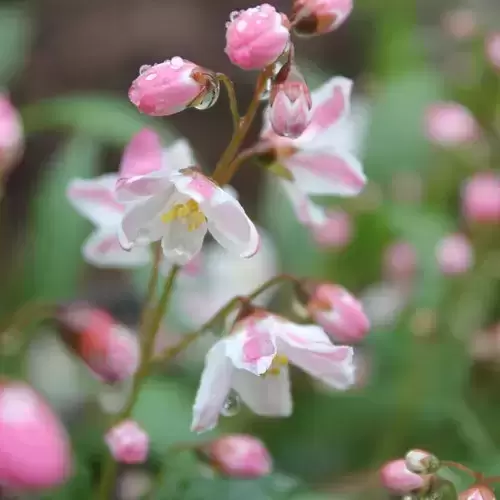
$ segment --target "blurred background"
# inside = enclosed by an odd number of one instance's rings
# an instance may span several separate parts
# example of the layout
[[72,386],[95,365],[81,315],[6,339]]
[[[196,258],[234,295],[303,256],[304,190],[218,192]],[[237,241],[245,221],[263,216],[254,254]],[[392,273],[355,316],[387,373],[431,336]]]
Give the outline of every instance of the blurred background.
[[[463,182],[477,172],[500,169],[500,70],[486,57],[485,38],[500,28],[500,5],[497,1],[357,0],[352,17],[335,33],[311,39],[296,39],[297,57],[312,89],[336,74],[355,79],[352,119],[342,138],[362,157],[369,182],[364,194],[352,199],[317,199],[320,204],[347,214],[348,236],[330,245],[319,244],[309,230],[299,224],[289,202],[262,169],[248,163],[233,180],[243,204],[267,234],[264,251],[256,262],[233,262],[209,248],[201,281],[181,283],[164,330],[165,343],[194,327],[205,296],[216,302],[254,288],[280,270],[340,283],[363,300],[374,328],[357,350],[359,382],[351,392],[334,394],[301,373],[294,373],[295,412],[291,418],[279,420],[257,418],[244,408],[222,422],[217,432],[234,431],[256,434],[266,442],[275,460],[277,475],[251,484],[192,476],[193,464],[180,462],[167,467],[165,489],[157,498],[197,500],[216,498],[247,500],[292,498],[302,500],[386,498],[377,481],[377,469],[388,459],[400,457],[410,448],[426,448],[443,459],[461,462],[489,474],[500,474],[500,326],[500,221],[480,223],[463,218],[461,195]],[[224,53],[224,26],[230,11],[250,6],[245,1],[159,0],[0,0],[0,85],[21,113],[26,137],[25,154],[5,180],[1,212],[0,311],[4,322],[25,302],[87,300],[109,311],[133,329],[137,323],[148,271],[103,271],[84,264],[81,247],[92,226],[72,209],[65,198],[66,184],[76,176],[85,178],[117,170],[123,146],[145,125],[157,129],[167,145],[180,135],[189,139],[203,168],[209,173],[230,138],[231,122],[225,94],[209,112],[190,110],[163,120],[141,116],[127,100],[127,91],[140,66],[180,55],[233,78],[242,110],[250,101],[256,74],[232,67]],[[61,345],[50,326],[24,332],[32,337],[24,367],[12,353],[20,341],[14,334],[3,336],[0,372],[18,377],[21,369],[57,410],[69,428],[78,465],[72,482],[62,489],[36,498],[89,499],[99,477],[106,414],[119,408],[126,387],[103,388]],[[154,376],[143,391],[135,416],[150,433],[153,452],[147,467],[121,470],[116,498],[138,499],[149,473],[158,471],[166,450],[173,442],[199,439],[189,432],[192,402],[209,339]],[[482,134],[469,144],[449,147],[429,139],[424,117],[428,106],[439,101],[456,101],[471,110]],[[474,263],[466,272],[449,276],[435,254],[441,239],[456,232],[465,234],[473,247]],[[272,307],[287,312],[292,296],[286,288],[272,299]],[[277,9],[290,14],[291,0],[273,1]],[[465,487],[467,479],[451,472],[455,484]]]

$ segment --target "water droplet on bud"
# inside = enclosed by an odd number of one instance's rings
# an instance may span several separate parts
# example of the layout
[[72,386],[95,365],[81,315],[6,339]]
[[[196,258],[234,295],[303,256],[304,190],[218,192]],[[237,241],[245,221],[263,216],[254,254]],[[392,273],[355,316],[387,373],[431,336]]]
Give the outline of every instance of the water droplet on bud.
[[221,415],[228,417],[234,416],[238,414],[240,410],[241,406],[241,401],[239,395],[232,390],[229,395],[228,395],[221,411]]
[[178,56],[176,56],[172,58],[170,62],[170,66],[174,69],[180,69],[184,64],[184,62],[182,58]]
[[141,75],[147,71],[151,68],[152,68],[152,65],[142,65],[139,69],[139,74]]
[[229,16],[231,22],[235,20],[240,14],[241,11],[232,11]]
[[270,80],[269,78],[266,83],[266,85],[259,97],[260,101],[265,101],[269,100],[271,92],[272,84],[271,78]]

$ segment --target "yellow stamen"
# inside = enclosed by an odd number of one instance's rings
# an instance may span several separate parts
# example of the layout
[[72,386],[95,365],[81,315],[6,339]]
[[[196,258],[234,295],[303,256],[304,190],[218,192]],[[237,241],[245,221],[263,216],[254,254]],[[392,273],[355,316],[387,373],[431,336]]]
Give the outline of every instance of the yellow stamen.
[[273,360],[273,361],[269,369],[265,372],[263,376],[273,375],[276,376],[280,374],[282,368],[288,365],[288,359],[286,356],[282,355],[277,355]]
[[162,222],[167,223],[172,222],[177,219],[178,219],[187,224],[187,231],[193,231],[200,227],[206,220],[204,214],[200,211],[198,203],[191,199],[184,204],[176,204],[166,213],[162,214],[161,218]]

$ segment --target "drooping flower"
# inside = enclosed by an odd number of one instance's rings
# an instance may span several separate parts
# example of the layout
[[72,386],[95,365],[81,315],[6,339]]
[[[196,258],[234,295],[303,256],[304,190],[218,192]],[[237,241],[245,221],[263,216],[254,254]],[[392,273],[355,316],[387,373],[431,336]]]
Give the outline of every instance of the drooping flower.
[[22,382],[14,381],[1,381],[0,389],[0,485],[15,490],[36,490],[50,488],[60,485],[69,477],[72,469],[72,460],[68,436],[55,414],[35,391],[29,386]]
[[129,464],[135,464],[144,463],[147,459],[149,447],[149,435],[140,427],[138,423],[132,420],[127,420],[121,422],[108,431],[105,437],[106,443],[113,457],[119,462]]
[[496,500],[495,494],[491,489],[484,485],[476,485],[459,494],[459,500]]
[[237,434],[233,434],[224,436],[213,441],[201,449],[202,453],[208,460],[212,466],[223,474],[230,477],[247,478],[258,478],[270,474],[272,470],[272,459],[263,442],[251,435]]
[[470,221],[495,223],[500,221],[500,175],[492,171],[480,172],[469,179],[465,183],[462,195],[462,210],[465,218]]
[[414,473],[408,470],[404,459],[398,459],[387,463],[383,466],[380,472],[381,481],[384,487],[394,494],[403,495],[422,489],[428,482],[425,477]]
[[230,336],[218,341],[208,352],[193,410],[192,429],[200,432],[209,430],[215,427],[231,390],[235,391],[246,405],[257,414],[265,416],[285,417],[291,415],[292,409],[288,363],[294,364],[331,387],[344,391],[353,384],[355,379],[352,348],[345,346],[334,346],[321,328],[313,325],[298,325],[275,315],[263,311],[256,312],[237,322]]
[[130,204],[121,224],[119,235],[121,244],[124,249],[131,249],[137,244],[161,240],[164,256],[174,264],[183,265],[190,261],[201,249],[207,230],[226,249],[246,258],[253,256],[259,247],[259,238],[256,228],[238,201],[200,172],[193,168],[173,171],[163,167],[148,174],[119,179],[116,192],[119,200]]
[[119,323],[107,312],[84,303],[75,303],[60,307],[56,318],[62,339],[69,348],[91,369],[94,374],[107,383],[113,383],[121,381],[133,375],[138,367],[140,350],[137,338],[129,329]]
[[486,54],[490,62],[495,69],[500,69],[500,32],[491,34],[487,37],[486,42]]
[[353,343],[363,339],[369,331],[370,325],[368,318],[364,312],[362,304],[352,295],[347,290],[342,287],[328,283],[322,283],[315,287],[307,305],[308,310],[313,318],[331,337],[337,341]]
[[179,112],[189,107],[193,107],[197,109],[206,109],[214,105],[218,98],[220,90],[220,85],[214,73],[180,57],[177,56],[156,65],[141,67],[140,74],[133,82],[129,90],[129,99],[142,113],[153,116],[168,116]]
[[267,3],[241,11],[231,13],[230,20],[227,24],[225,51],[232,63],[246,70],[259,70],[274,63],[287,48],[290,37],[288,21],[285,15],[280,13],[272,6]]
[[463,234],[455,233],[447,236],[441,239],[436,248],[436,257],[439,268],[443,274],[454,275],[462,274],[468,271],[472,266],[474,262],[474,254],[473,249],[467,237]]
[[24,143],[24,135],[22,123],[19,114],[6,95],[0,93],[0,176],[4,176],[15,164],[22,152]]
[[338,28],[347,18],[350,14],[353,8],[353,0],[295,0],[293,6],[293,12],[292,23],[294,31],[298,34],[307,36],[324,34],[332,31]]

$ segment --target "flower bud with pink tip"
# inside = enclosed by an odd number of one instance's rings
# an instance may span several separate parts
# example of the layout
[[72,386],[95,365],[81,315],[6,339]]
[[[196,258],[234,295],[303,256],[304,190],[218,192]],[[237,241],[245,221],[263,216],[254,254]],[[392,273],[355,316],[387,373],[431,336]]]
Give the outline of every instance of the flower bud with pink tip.
[[152,66],[143,66],[140,70],[140,74],[133,82],[129,90],[129,99],[142,113],[153,116],[168,116],[179,112],[189,107],[193,107],[197,109],[207,109],[215,104],[218,98],[220,90],[220,85],[214,73],[180,57],[176,56],[169,60]]
[[465,182],[462,198],[462,208],[464,216],[468,221],[496,223],[500,221],[500,174],[491,171],[487,172],[479,172]]
[[135,464],[144,463],[147,459],[149,447],[149,438],[146,432],[134,420],[127,420],[121,422],[114,427],[106,434],[105,439],[107,445],[113,457],[119,462],[129,464]]
[[246,70],[260,70],[274,63],[283,53],[287,47],[290,39],[289,22],[285,15],[280,13],[272,6],[267,3],[241,11],[231,12],[230,20],[227,24],[225,51],[232,63]]
[[206,457],[212,466],[226,476],[249,479],[258,478],[270,474],[272,470],[272,459],[264,444],[258,439],[250,435],[235,434],[221,437],[210,443],[201,450],[202,456]]
[[490,62],[496,69],[500,70],[500,32],[498,32],[488,36],[486,40],[486,53],[487,57]]
[[452,275],[458,275],[467,272],[472,266],[474,262],[474,254],[472,246],[466,236],[457,233],[444,237],[438,244],[436,250],[436,258],[440,269],[443,274]]
[[459,496],[459,500],[494,500],[496,499],[495,495],[491,489],[484,485],[477,485],[470,488],[463,492]]
[[398,241],[386,248],[384,255],[384,274],[392,281],[405,281],[413,277],[417,268],[417,257],[415,249],[411,244],[405,241]]
[[22,152],[24,143],[24,136],[23,129],[20,117],[18,113],[6,95],[0,94],[0,177],[3,177],[15,164]]
[[455,102],[441,102],[431,105],[427,110],[425,116],[425,132],[429,140],[435,144],[444,147],[454,147],[474,142],[480,136],[478,123],[470,111],[463,106]]
[[338,28],[347,18],[350,14],[353,8],[353,0],[295,0],[293,7],[292,25],[295,32],[300,35],[307,36],[324,34],[332,31]]
[[425,487],[427,483],[427,479],[423,476],[414,473],[408,470],[404,459],[398,459],[385,464],[380,471],[381,484],[392,493],[399,495],[403,495],[417,491]]
[[0,385],[0,485],[13,490],[37,490],[50,488],[60,485],[68,479],[72,469],[72,459],[68,436],[55,414],[35,391],[24,382],[3,380]]
[[307,305],[308,310],[314,321],[318,323],[325,331],[329,335],[336,341],[351,343],[359,342],[369,333],[370,323],[368,318],[364,311],[361,303],[343,287],[327,283],[322,283],[314,288]]
[[290,69],[286,66],[279,72],[271,89],[269,113],[269,120],[274,131],[277,135],[294,139],[300,136],[310,123],[311,117],[312,102],[310,92],[304,78],[296,66],[292,65]]
[[129,329],[119,323],[107,312],[84,303],[75,303],[60,307],[56,318],[63,341],[92,371],[97,377],[108,383],[116,383],[131,377],[138,367],[140,350],[137,338]]

